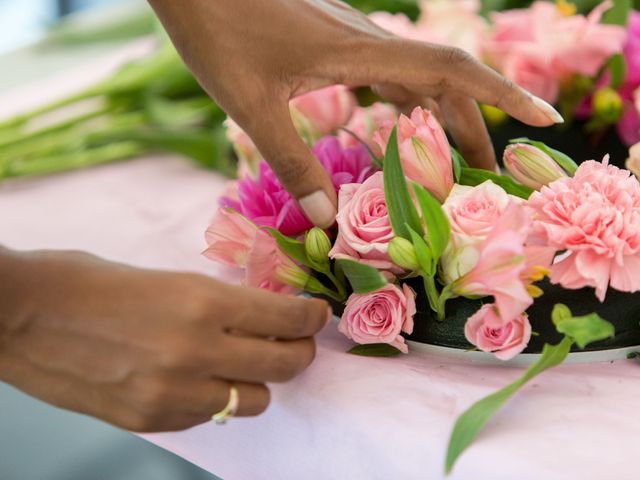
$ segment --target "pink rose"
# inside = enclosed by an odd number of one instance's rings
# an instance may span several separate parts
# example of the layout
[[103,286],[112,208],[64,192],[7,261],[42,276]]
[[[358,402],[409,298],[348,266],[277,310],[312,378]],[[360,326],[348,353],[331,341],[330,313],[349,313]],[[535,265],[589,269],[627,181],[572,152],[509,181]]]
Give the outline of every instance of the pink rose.
[[532,241],[537,245],[547,245],[558,251],[567,252],[551,266],[551,281],[568,289],[576,289],[593,286],[600,301],[604,301],[608,285],[622,292],[634,292],[640,290],[640,185],[637,179],[627,171],[608,164],[608,155],[602,162],[588,161],[581,164],[572,178],[560,178],[532,195],[527,203],[536,212]]
[[468,341],[482,351],[487,352],[493,352],[496,357],[501,360],[510,360],[525,349],[531,337],[531,326],[526,314],[521,314],[505,324],[497,314],[494,304],[485,304],[473,315],[467,321],[465,327],[465,335]]
[[356,100],[354,95],[345,85],[334,85],[328,87],[312,91],[295,98],[289,103],[294,112],[293,115],[295,120],[295,112],[299,112],[303,116],[312,123],[317,130],[319,137],[331,133],[348,122],[356,106]]
[[441,260],[441,272],[443,280],[449,284],[468,272],[477,263],[479,247],[492,230],[511,202],[519,203],[518,199],[509,195],[500,187],[489,180],[475,187],[458,185],[454,185],[443,206],[444,211],[448,218],[451,226],[451,234],[450,241]]
[[415,301],[415,294],[406,284],[401,287],[389,284],[374,292],[366,294],[352,294],[347,301],[346,306],[338,327],[339,331],[349,338],[360,344],[369,344],[384,343],[389,344],[404,353],[408,353],[408,348],[400,332],[410,334],[413,330],[413,317],[416,312]]
[[356,260],[382,270],[400,271],[390,260],[388,256],[388,249],[389,243],[395,236],[388,216],[384,192],[383,173],[379,171],[375,173],[362,184],[346,184],[342,185],[339,192],[338,211],[336,219],[339,228],[335,245],[329,253],[330,258],[346,258]]
[[[376,133],[383,125],[392,124],[397,120],[397,111],[392,105],[385,103],[377,102],[369,107],[357,107],[345,128],[354,134],[372,150],[377,156],[381,157],[384,153],[380,149],[377,143],[373,138]],[[341,131],[338,136],[341,143],[344,147],[350,147],[361,143],[349,133],[345,131]]]

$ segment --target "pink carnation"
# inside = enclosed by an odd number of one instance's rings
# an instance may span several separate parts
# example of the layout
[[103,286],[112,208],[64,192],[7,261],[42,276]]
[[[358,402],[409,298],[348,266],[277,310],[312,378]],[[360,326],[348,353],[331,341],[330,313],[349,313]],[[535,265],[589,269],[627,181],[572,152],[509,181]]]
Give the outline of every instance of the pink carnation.
[[404,353],[408,353],[408,348],[400,332],[412,333],[414,324],[413,317],[416,312],[415,299],[415,293],[406,284],[401,287],[389,284],[374,292],[366,294],[352,294],[347,301],[346,306],[338,327],[339,331],[349,338],[360,344],[370,344],[383,343],[390,344]]
[[[248,175],[238,182],[238,200],[222,197],[220,201],[221,206],[229,207],[239,211],[248,218],[258,225],[275,228],[287,235],[297,235],[314,226],[305,216],[295,200],[282,185],[273,171],[266,162],[262,161],[258,168],[258,176],[254,178]],[[313,148],[313,152],[332,179],[336,190],[343,184],[363,181],[371,174],[371,159],[365,147],[358,145],[343,149],[336,138],[328,136],[318,141]]]
[[473,315],[467,321],[465,327],[465,335],[468,341],[482,351],[487,352],[493,352],[498,359],[509,360],[523,351],[527,346],[531,336],[532,329],[526,314],[520,314],[506,324],[501,320],[493,304],[485,304]]
[[527,204],[536,211],[532,240],[537,244],[548,245],[558,251],[567,251],[552,267],[550,277],[552,282],[569,289],[576,289],[593,286],[600,301],[604,300],[608,286],[624,292],[634,292],[640,290],[640,185],[637,179],[627,171],[608,164],[608,155],[602,162],[588,161],[581,164],[573,178],[563,178],[555,181],[532,195]]
[[397,273],[401,271],[391,261],[388,256],[388,246],[394,235],[387,210],[384,191],[383,172],[377,172],[361,184],[343,184],[339,192],[339,205],[336,219],[339,229],[338,237],[334,246],[329,253],[330,258],[346,258],[361,262],[382,270],[389,270]]

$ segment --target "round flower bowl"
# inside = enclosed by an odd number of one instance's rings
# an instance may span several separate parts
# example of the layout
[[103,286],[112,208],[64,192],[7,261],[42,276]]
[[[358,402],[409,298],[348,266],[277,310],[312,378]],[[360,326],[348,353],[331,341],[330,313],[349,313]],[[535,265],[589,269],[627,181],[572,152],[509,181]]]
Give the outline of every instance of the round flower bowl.
[[[640,293],[624,293],[609,288],[605,301],[601,304],[595,296],[593,289],[568,290],[552,284],[546,280],[537,284],[545,292],[527,311],[534,334],[524,352],[508,362],[512,364],[529,364],[536,360],[545,343],[557,344],[562,338],[551,321],[551,312],[555,304],[560,303],[567,305],[575,316],[596,313],[615,326],[615,337],[590,344],[583,351],[574,345],[568,361],[577,362],[588,362],[607,361],[625,358],[631,352],[640,351]],[[472,300],[463,298],[450,299],[446,305],[446,320],[438,321],[432,313],[420,282],[408,281],[417,293],[416,302],[417,312],[414,318],[414,329],[412,334],[406,336],[410,349],[424,351],[438,355],[488,363],[504,363],[489,353],[476,351],[465,338],[464,327],[467,319],[477,311],[483,303],[491,299]],[[336,304],[334,308],[335,315],[340,315],[343,307]]]

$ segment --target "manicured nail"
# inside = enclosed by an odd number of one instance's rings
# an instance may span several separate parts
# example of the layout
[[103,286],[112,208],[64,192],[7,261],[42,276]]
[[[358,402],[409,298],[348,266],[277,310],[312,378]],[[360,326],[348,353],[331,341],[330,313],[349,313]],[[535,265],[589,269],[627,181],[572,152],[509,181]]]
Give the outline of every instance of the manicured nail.
[[299,204],[302,209],[309,220],[315,225],[322,228],[328,228],[334,223],[336,214],[336,209],[324,191],[319,190],[299,199]]
[[544,100],[534,95],[531,95],[531,99],[535,106],[551,120],[555,123],[558,124],[564,123],[564,119],[561,115],[554,107]]

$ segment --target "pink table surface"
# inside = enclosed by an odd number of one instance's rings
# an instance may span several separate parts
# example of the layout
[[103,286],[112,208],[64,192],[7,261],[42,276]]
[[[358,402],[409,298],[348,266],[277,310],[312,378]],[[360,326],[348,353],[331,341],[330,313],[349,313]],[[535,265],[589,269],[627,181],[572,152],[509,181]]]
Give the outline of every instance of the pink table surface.
[[[228,480],[293,479],[443,479],[443,460],[448,436],[456,417],[474,401],[518,377],[522,369],[510,366],[485,366],[418,353],[391,359],[362,358],[343,353],[351,344],[329,326],[319,336],[316,362],[302,375],[288,384],[272,385],[272,403],[266,414],[254,419],[235,419],[224,427],[206,424],[181,433],[146,434],[145,438]],[[0,243],[19,249],[83,249],[114,260],[147,267],[195,271],[230,279],[235,276],[200,257],[202,234],[223,184],[219,177],[178,158],[156,157],[39,179],[16,180],[0,184]],[[562,366],[539,377],[518,394],[483,432],[476,443],[461,458],[451,479],[637,479],[640,475],[640,414],[640,364],[623,360],[609,363]],[[20,99],[29,89],[0,98],[0,105],[20,106]]]

